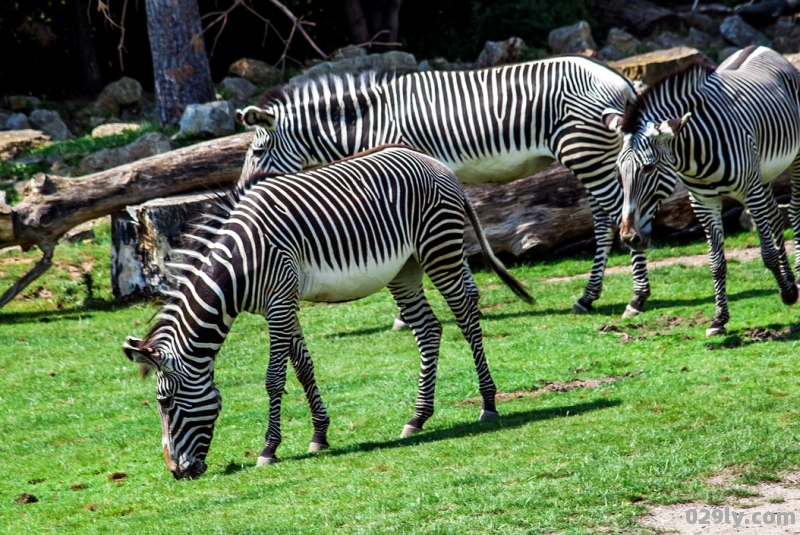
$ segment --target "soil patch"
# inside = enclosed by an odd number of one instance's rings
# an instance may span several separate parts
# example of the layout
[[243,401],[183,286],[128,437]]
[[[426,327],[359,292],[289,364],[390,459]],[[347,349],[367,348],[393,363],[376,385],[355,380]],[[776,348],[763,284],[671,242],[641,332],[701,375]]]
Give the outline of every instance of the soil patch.
[[602,334],[613,334],[619,336],[621,343],[627,343],[636,340],[643,340],[650,336],[662,336],[679,327],[694,327],[708,323],[710,320],[703,315],[699,310],[686,317],[662,315],[655,319],[641,324],[604,324],[597,331]]

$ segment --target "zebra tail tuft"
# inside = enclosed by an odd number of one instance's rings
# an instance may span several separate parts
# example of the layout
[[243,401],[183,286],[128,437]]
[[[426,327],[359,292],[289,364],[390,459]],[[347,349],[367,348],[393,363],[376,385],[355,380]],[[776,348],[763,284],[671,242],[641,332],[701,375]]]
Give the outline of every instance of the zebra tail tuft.
[[465,210],[477,237],[485,261],[511,291],[528,304],[532,304],[536,301],[528,292],[521,282],[514,277],[494,254],[489,244],[484,231],[478,219],[474,209],[470,201],[464,193],[463,199]]

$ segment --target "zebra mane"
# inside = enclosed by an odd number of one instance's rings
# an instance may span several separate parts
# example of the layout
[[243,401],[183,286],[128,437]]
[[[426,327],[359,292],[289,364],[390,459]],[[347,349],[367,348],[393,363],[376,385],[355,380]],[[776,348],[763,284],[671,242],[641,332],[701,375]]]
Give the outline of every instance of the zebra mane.
[[[715,70],[714,66],[703,60],[695,60],[682,67],[677,69],[650,85],[633,102],[628,104],[621,125],[622,133],[631,134],[637,132],[643,125],[646,120],[647,113],[666,101],[672,101],[675,97],[686,93],[685,88],[689,87],[693,90],[700,88]],[[672,117],[663,117],[660,119],[669,119]]]
[[290,100],[295,91],[302,92],[304,88],[316,85],[319,88],[327,87],[334,94],[335,88],[339,85],[345,88],[346,94],[351,80],[357,88],[364,85],[371,86],[392,81],[398,77],[413,71],[409,69],[388,70],[371,70],[356,74],[345,73],[347,74],[323,73],[314,77],[298,81],[290,82],[271,88],[257,98],[256,105],[263,108],[284,103]]

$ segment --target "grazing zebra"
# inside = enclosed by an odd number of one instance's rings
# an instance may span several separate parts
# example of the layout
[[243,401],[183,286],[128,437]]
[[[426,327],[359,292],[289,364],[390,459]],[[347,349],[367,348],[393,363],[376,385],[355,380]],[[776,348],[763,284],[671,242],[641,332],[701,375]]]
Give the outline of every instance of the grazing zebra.
[[406,147],[388,146],[305,172],[263,180],[263,171],[239,187],[222,211],[187,237],[200,247],[184,252],[187,262],[173,265],[180,285],[143,341],[129,337],[123,347],[127,357],[140,364],[143,374],[157,369],[157,395],[162,424],[162,440],[167,466],[176,478],[199,476],[204,472],[215,421],[221,409],[221,397],[214,383],[214,360],[236,316],[243,311],[264,315],[269,323],[270,356],[265,385],[271,403],[266,441],[257,465],[276,463],[275,452],[281,441],[280,410],[288,360],[292,365],[309,401],[314,431],[309,451],[326,449],[329,419],[316,385],[313,367],[297,316],[298,301],[342,302],[365,297],[387,286],[414,333],[421,355],[421,373],[414,415],[403,428],[403,438],[420,430],[432,414],[441,328],[422,290],[423,270],[445,298],[473,352],[483,402],[480,420],[497,419],[495,404],[496,389],[485,358],[476,302],[468,298],[464,282],[463,241],[465,217],[473,224],[487,262],[516,294],[530,303],[531,298],[493,254],[471,206],[453,174],[438,161]]
[[[573,312],[589,312],[601,292],[603,276],[621,211],[622,194],[614,164],[622,142],[614,127],[628,104],[636,98],[631,82],[605,65],[584,56],[562,56],[541,61],[479,70],[455,72],[417,72],[378,79],[374,73],[356,78],[332,76],[277,88],[264,95],[257,105],[237,111],[237,119],[245,125],[258,127],[245,160],[242,176],[247,177],[256,169],[289,172],[348,156],[384,143],[403,143],[423,150],[449,167],[462,183],[506,182],[531,175],[556,160],[571,169],[587,190],[593,215],[597,247],[591,274],[582,297],[574,304]],[[634,294],[625,315],[640,313],[650,293],[644,252],[632,251]],[[478,290],[468,279],[475,296]]]
[[705,230],[709,246],[711,270],[714,279],[716,311],[706,335],[724,334],[729,315],[726,292],[726,266],[722,220],[722,197],[727,196],[742,202],[751,212],[759,234],[762,258],[777,280],[783,302],[791,305],[798,300],[798,290],[785,251],[782,218],[768,183],[791,165],[792,194],[790,216],[796,239],[800,238],[800,102],[800,75],[794,66],[777,53],[765,47],[749,47],[735,53],[716,69],[704,63],[692,64],[648,88],[628,110],[619,126],[624,135],[624,143],[618,161],[624,192],[621,239],[633,247],[647,248],[652,219],[661,201],[671,193],[679,177],[690,194],[692,205]]

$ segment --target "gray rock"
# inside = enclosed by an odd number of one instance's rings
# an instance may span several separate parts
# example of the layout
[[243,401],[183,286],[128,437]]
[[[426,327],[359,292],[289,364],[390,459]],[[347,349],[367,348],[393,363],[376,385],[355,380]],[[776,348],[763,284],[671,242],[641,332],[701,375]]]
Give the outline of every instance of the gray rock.
[[442,71],[465,70],[476,68],[474,63],[463,63],[451,62],[442,57],[438,57],[421,61],[418,67],[419,71]]
[[763,32],[773,41],[773,48],[777,51],[783,54],[792,54],[800,52],[800,25],[794,23],[792,19],[780,19],[774,24],[763,28]]
[[244,78],[257,85],[267,88],[280,84],[283,79],[283,72],[279,69],[259,60],[248,58],[242,58],[230,65],[229,72],[235,76]]
[[673,32],[667,31],[663,31],[647,40],[644,45],[653,50],[664,50],[683,46],[687,46],[687,39]]
[[766,36],[748,24],[738,15],[732,15],[725,18],[720,26],[720,31],[725,38],[733,44],[741,48],[751,45],[761,45],[771,47],[772,43]]
[[418,70],[418,63],[412,54],[396,51],[379,54],[369,54],[364,56],[332,62],[324,62],[310,68],[304,73],[292,78],[290,82],[301,82],[328,74],[336,75],[355,74],[368,71],[374,71],[385,72]]
[[125,146],[112,149],[103,149],[85,157],[78,166],[79,173],[83,175],[101,171],[171,150],[171,144],[169,138],[162,133],[151,132],[144,135],[135,141]]
[[522,61],[527,52],[528,48],[522,39],[517,37],[512,37],[504,41],[487,41],[476,62],[477,68],[483,68],[515,63]]
[[252,96],[255,91],[256,86],[247,79],[239,77],[227,77],[222,80],[220,85],[227,90],[231,97],[242,100],[246,100]]
[[554,54],[573,53],[581,53],[587,50],[597,50],[597,46],[591,34],[591,29],[586,21],[580,21],[576,24],[555,29],[551,31],[548,37],[548,42],[550,47]]
[[5,125],[12,114],[3,110],[0,110],[0,130],[7,129]]
[[94,107],[114,115],[118,115],[120,111],[121,107],[138,103],[142,98],[142,88],[140,82],[128,77],[124,77],[106,86],[101,92],[94,104]]
[[180,130],[173,138],[178,139],[203,135],[218,137],[233,134],[235,130],[235,108],[228,102],[222,101],[200,104],[191,104],[187,106],[180,121]]
[[28,119],[32,128],[43,131],[55,141],[60,141],[74,137],[57,112],[52,110],[39,109],[32,112]]
[[45,157],[41,154],[35,154],[27,156],[18,159],[12,160],[10,163],[18,165],[26,165],[37,164],[41,163],[45,161]]
[[27,117],[24,113],[15,113],[10,116],[5,123],[5,129],[10,130],[26,130],[31,128],[30,124]]
[[6,97],[6,102],[10,111],[22,111],[29,112],[41,108],[41,102],[39,98],[26,95],[11,95]]
[[365,56],[367,55],[365,48],[352,45],[349,45],[336,51],[332,55],[332,60],[339,60]]
[[609,31],[606,44],[600,51],[601,56],[607,60],[617,60],[634,55],[638,52],[641,41],[631,34],[623,30],[617,28],[613,28]]
[[94,227],[110,221],[110,216],[106,216],[99,218],[84,222],[65,233],[63,237],[59,241],[62,243],[77,243],[95,239]]
[[95,127],[91,133],[91,137],[98,138],[121,134],[127,131],[137,131],[140,129],[140,125],[136,123],[106,123]]

